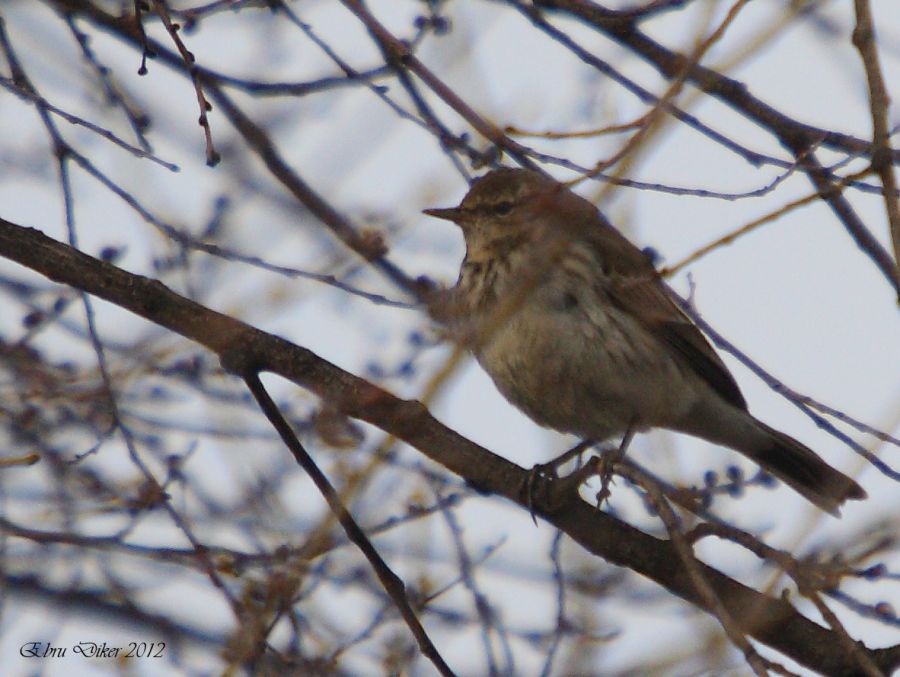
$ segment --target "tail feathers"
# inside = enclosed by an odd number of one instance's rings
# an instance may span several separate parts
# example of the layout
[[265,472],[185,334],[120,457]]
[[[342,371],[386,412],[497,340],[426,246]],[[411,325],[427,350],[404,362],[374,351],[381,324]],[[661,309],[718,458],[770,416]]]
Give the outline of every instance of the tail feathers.
[[793,488],[819,508],[836,516],[839,516],[839,508],[847,499],[864,499],[868,494],[852,479],[830,466],[811,450],[792,438],[761,423],[757,422],[766,433],[770,443],[756,449],[752,453],[744,452],[764,469]]

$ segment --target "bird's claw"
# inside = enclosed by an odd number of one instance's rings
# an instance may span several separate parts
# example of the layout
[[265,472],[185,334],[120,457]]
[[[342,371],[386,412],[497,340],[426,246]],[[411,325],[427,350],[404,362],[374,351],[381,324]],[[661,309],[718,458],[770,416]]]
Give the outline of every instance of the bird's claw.
[[591,440],[583,440],[556,458],[546,463],[534,465],[527,475],[524,487],[526,502],[533,521],[537,525],[536,515],[534,509],[534,498],[539,485],[543,487],[546,493],[553,495],[559,495],[571,487],[572,481],[577,479],[576,487],[580,485],[589,474],[580,479],[575,477],[582,474],[584,468],[577,470],[563,479],[565,484],[559,484],[560,477],[558,469],[573,458],[578,457],[587,449],[595,443]]

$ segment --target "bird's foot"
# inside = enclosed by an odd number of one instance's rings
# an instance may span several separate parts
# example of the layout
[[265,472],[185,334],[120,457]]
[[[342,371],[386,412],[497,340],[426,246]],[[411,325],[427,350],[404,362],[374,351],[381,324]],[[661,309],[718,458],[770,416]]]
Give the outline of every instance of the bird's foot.
[[[539,491],[551,497],[560,495],[571,487],[576,475],[580,475],[582,468],[561,479],[557,470],[575,457],[579,457],[587,449],[595,443],[591,440],[584,440],[554,459],[546,463],[534,465],[528,474],[525,483],[524,490],[528,508],[533,520],[537,524],[534,508],[534,498]],[[576,487],[580,485],[590,474],[579,480]]]
[[611,494],[610,487],[616,466],[625,456],[628,447],[634,435],[635,428],[632,424],[626,432],[618,448],[604,450],[600,457],[595,459],[593,464],[595,471],[601,482],[601,486],[595,497],[597,508],[601,508],[604,501],[608,501]]

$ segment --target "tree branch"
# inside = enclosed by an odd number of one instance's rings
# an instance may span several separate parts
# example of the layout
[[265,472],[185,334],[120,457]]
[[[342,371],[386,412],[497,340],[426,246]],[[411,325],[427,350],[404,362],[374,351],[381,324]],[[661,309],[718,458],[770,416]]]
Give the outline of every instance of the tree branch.
[[835,185],[813,155],[812,150],[821,145],[854,154],[862,153],[882,162],[900,162],[900,152],[891,150],[847,135],[822,129],[796,121],[753,95],[745,84],[701,65],[692,63],[690,59],[665,47],[640,31],[634,18],[621,15],[589,0],[535,0],[535,6],[564,13],[577,18],[642,57],[668,79],[683,77],[704,92],[740,113],[773,135],[786,148],[792,152],[811,181],[862,251],[872,260],[900,297],[900,276],[897,272],[897,265],[857,215],[847,199],[835,190]]
[[[207,347],[222,357],[241,353],[244,364],[282,376],[318,395],[344,414],[364,420],[398,437],[486,493],[498,494],[525,508],[530,504],[524,490],[529,472],[477,445],[435,420],[419,402],[399,399],[384,390],[333,365],[312,352],[180,296],[156,280],[135,275],[83,253],[31,229],[0,219],[0,254],[51,279],[95,295]],[[674,594],[710,612],[691,575],[681,565],[672,543],[649,535],[585,503],[574,490],[562,496],[532,496],[533,511],[591,552],[610,562],[646,576]],[[802,616],[787,601],[762,594],[699,562],[698,571],[742,631],[808,667],[828,675],[859,675],[857,659],[846,652],[835,633]],[[900,647],[869,649],[860,644],[860,651],[887,674],[900,664]]]

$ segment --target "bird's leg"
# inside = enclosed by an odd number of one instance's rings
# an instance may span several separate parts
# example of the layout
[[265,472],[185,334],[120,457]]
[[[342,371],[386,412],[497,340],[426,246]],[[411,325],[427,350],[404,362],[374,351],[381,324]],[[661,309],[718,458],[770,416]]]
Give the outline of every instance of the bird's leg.
[[604,501],[608,499],[611,493],[609,487],[612,480],[615,465],[624,458],[628,447],[635,434],[637,427],[637,418],[636,417],[631,420],[620,444],[616,449],[605,451],[597,463],[597,473],[601,480],[601,487],[596,496],[597,505],[598,509]]
[[579,457],[587,449],[594,444],[594,440],[583,440],[573,447],[557,457],[546,463],[534,465],[527,475],[525,486],[526,499],[529,511],[535,524],[537,523],[533,507],[533,501],[538,480],[552,480],[558,478],[558,469],[573,458]]

